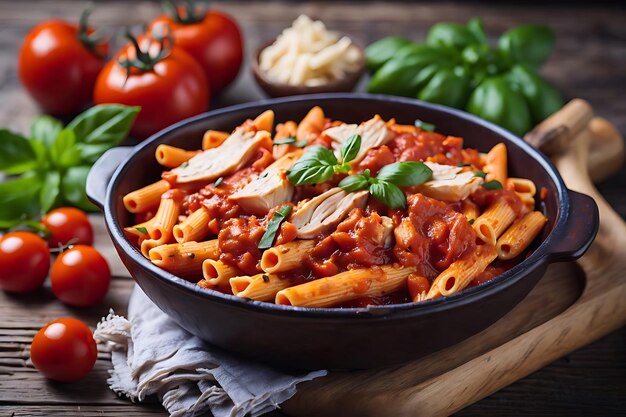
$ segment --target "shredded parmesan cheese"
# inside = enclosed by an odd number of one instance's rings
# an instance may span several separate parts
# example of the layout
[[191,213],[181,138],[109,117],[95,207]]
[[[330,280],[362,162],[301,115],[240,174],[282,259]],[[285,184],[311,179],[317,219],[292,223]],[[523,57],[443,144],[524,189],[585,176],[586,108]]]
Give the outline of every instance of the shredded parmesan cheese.
[[277,37],[276,41],[261,52],[259,59],[259,67],[271,81],[296,86],[318,86],[342,78],[348,73],[358,70],[361,53],[349,38],[327,30],[323,22],[319,21],[314,21],[305,15],[301,15],[293,22],[292,26],[286,29]]

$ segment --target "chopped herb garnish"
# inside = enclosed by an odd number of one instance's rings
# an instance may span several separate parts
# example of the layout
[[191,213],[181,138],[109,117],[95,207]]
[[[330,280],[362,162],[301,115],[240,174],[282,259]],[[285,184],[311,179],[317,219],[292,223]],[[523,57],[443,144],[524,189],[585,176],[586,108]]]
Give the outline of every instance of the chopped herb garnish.
[[293,143],[293,146],[300,148],[303,148],[307,146],[308,145],[308,141],[304,140],[299,140],[301,141],[295,141],[297,142]]
[[469,222],[470,225],[473,225],[475,221],[475,219],[470,219]]
[[416,119],[414,123],[416,127],[426,131],[431,131],[431,132],[435,130],[436,126],[433,124],[425,122],[419,119]]
[[467,163],[459,163],[458,162],[457,167],[468,167],[472,165],[468,163]]
[[148,232],[147,228],[139,226],[140,227],[135,227],[136,230],[143,234],[148,234]]
[[286,205],[279,209],[275,212],[272,218],[269,222],[267,228],[258,245],[258,248],[263,250],[272,247],[273,244],[281,224],[292,212],[292,206]]
[[296,142],[296,138],[294,137],[283,137],[285,138],[280,138],[273,141],[273,145],[281,145],[292,144]]
[[260,177],[260,178],[264,178],[268,176],[268,172],[263,173]]
[[214,186],[215,187],[217,188],[218,187],[222,184],[223,180],[223,177],[220,177],[215,181]]
[[421,184],[429,180],[432,176],[432,170],[422,162],[398,162],[385,166],[381,169],[376,177],[371,177],[369,170],[365,170],[363,173],[349,176],[345,178],[339,183],[339,187],[349,192],[367,189],[371,195],[391,208],[402,208],[406,207],[406,198],[403,192],[399,187],[404,186],[412,186]]
[[483,185],[484,188],[488,190],[498,190],[503,188],[503,186],[500,182],[496,180],[491,180],[493,181],[485,182]]
[[474,172],[474,174],[475,177],[480,177],[484,179],[486,177],[486,173],[482,171],[478,171]]
[[186,161],[182,163],[179,168],[182,168],[183,169],[189,166],[189,162]]
[[263,273],[262,278],[265,283],[269,283],[270,279],[268,278],[270,277],[265,274],[264,275]]

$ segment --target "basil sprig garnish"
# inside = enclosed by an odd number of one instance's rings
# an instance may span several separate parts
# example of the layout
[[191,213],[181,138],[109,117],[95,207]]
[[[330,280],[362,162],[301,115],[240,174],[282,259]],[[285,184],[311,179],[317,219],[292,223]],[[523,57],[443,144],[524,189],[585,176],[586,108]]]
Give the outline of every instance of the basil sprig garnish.
[[353,161],[357,156],[361,146],[361,136],[356,133],[347,139],[343,144],[340,152],[341,162],[338,161],[332,150],[320,145],[317,145],[307,148],[302,156],[293,166],[288,172],[287,176],[290,182],[295,185],[312,184],[316,184],[321,183],[331,178],[334,174],[343,173],[348,173],[351,168],[349,162]]
[[258,245],[258,248],[263,250],[272,247],[276,236],[280,226],[285,219],[291,214],[292,210],[292,206],[286,205],[277,210],[272,218],[269,222],[267,228],[260,241]]
[[367,189],[371,195],[389,207],[394,208],[406,208],[406,197],[403,191],[398,187],[419,185],[429,180],[432,176],[432,170],[422,162],[408,161],[410,162],[398,162],[385,166],[381,169],[376,177],[372,177],[368,169],[364,170],[361,174],[352,175],[345,178],[339,183],[339,187],[349,192]]

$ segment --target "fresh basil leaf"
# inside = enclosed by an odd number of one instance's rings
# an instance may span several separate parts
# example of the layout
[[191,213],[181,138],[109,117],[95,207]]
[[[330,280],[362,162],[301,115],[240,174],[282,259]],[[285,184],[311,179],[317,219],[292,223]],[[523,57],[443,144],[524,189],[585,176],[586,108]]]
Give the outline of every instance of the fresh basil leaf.
[[[23,219],[15,222],[15,224],[8,227],[7,228],[9,232],[18,231],[25,231],[37,234],[45,240],[48,240],[51,236],[51,231],[47,228],[40,222],[36,220],[28,219]],[[1,224],[0,223],[0,228],[3,228]]]
[[400,186],[411,186],[421,184],[429,180],[432,176],[432,170],[422,162],[412,161],[406,162],[398,162],[384,166],[379,172],[376,178],[381,181],[385,181]]
[[474,171],[474,176],[477,177],[483,178],[483,180],[486,176],[486,173],[482,171],[476,171],[475,173]]
[[147,228],[140,226],[139,227],[135,227],[136,230],[143,234],[148,234],[148,232]]
[[503,186],[500,182],[496,180],[491,180],[493,181],[490,181],[483,183],[483,187],[488,190],[498,190],[503,188]]
[[61,176],[59,172],[55,171],[51,171],[46,174],[43,182],[39,197],[40,197],[40,201],[41,213],[44,214],[48,212],[54,205],[60,193],[60,188]]
[[389,182],[383,181],[379,181],[370,185],[369,191],[372,196],[386,205],[391,208],[406,208],[406,197],[400,188]]
[[334,168],[337,164],[337,159],[331,150],[322,146],[319,145],[308,148],[303,155],[293,166],[289,171],[287,175],[290,182],[295,185],[310,184],[320,183],[331,178],[334,172]]
[[341,160],[343,164],[345,164],[355,159],[359,152],[361,145],[361,136],[358,134],[353,134],[342,144],[341,153]]
[[48,150],[43,142],[37,139],[31,138],[29,142],[33,151],[36,156],[37,165],[37,169],[44,171],[48,169],[50,164],[48,154]]
[[80,156],[80,158],[83,163],[91,165],[97,161],[106,151],[113,146],[106,144],[93,144],[77,143],[76,148]]
[[434,131],[436,128],[437,127],[433,124],[425,122],[419,119],[416,119],[414,123],[415,126],[423,130],[428,131]]
[[50,147],[60,132],[63,128],[62,122],[53,117],[44,115],[45,116],[40,116],[35,119],[31,126],[31,139],[37,140],[39,141],[48,147]]
[[337,185],[348,192],[352,192],[368,188],[369,183],[366,176],[361,174],[356,175],[352,175],[345,178]]
[[128,134],[136,117],[140,110],[140,107],[133,107],[117,104],[102,104],[93,107],[80,114],[68,124],[68,128],[73,129],[76,135],[77,142],[89,144],[105,144],[111,147],[119,145],[125,138]]
[[16,220],[32,218],[37,217],[40,213],[39,199],[37,197],[42,185],[41,180],[37,175],[27,175],[16,179],[0,182],[0,220],[3,226],[11,223],[15,224]]
[[333,166],[323,165],[314,165],[316,166],[305,167],[297,170],[293,168],[289,171],[287,176],[290,182],[295,185],[316,184],[323,182],[329,179],[333,176],[334,172]]
[[8,174],[21,174],[37,167],[37,161],[35,153],[27,139],[6,129],[0,129],[0,170]]
[[279,145],[292,144],[296,142],[296,138],[294,137],[286,137],[284,138],[280,138],[273,141],[273,145]]
[[49,150],[52,163],[57,167],[63,169],[77,165],[81,159],[80,151],[76,146],[76,137],[74,132],[70,128],[61,130],[51,145]]
[[487,36],[482,19],[476,17],[469,20],[466,25],[467,29],[475,36],[476,40],[484,44],[488,44],[488,40]]
[[267,228],[258,245],[258,248],[263,250],[272,247],[280,226],[283,221],[290,215],[292,211],[292,206],[286,205],[277,210],[272,218],[269,222]]
[[97,211],[97,207],[90,202],[86,195],[85,189],[87,176],[90,170],[90,166],[78,166],[67,169],[61,180],[61,193],[64,199],[69,203],[81,209],[88,211]]

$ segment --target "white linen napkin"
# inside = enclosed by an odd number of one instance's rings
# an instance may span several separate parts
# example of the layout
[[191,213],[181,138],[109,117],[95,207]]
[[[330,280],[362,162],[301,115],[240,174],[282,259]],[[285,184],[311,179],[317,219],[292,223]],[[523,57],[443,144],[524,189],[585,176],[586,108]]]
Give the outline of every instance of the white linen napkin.
[[326,371],[322,370],[306,373],[288,373],[274,368],[237,357],[210,345],[184,330],[152,303],[139,287],[135,286],[129,302],[128,319],[115,315],[113,311],[99,323],[94,335],[97,341],[107,344],[112,350],[112,368],[108,382],[111,389],[119,395],[124,395],[133,400],[143,401],[147,396],[156,395],[171,415],[176,417],[197,416],[210,411],[216,417],[242,417],[249,414],[253,417],[269,412],[294,395],[298,383],[326,375]]

